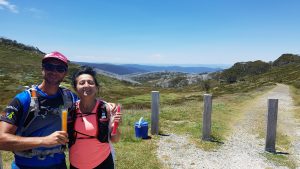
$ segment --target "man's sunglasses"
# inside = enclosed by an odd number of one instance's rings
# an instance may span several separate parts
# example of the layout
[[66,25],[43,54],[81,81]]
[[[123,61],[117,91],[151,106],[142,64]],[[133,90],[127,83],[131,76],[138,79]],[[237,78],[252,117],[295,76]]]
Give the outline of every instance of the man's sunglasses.
[[56,65],[48,63],[43,63],[42,66],[46,71],[56,71],[60,73],[63,73],[67,71],[67,67],[62,65]]

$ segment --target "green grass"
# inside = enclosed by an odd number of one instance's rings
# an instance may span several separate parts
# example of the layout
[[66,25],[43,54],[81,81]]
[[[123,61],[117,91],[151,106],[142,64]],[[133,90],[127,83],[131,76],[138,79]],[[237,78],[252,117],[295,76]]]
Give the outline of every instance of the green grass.
[[126,169],[130,168],[135,169],[141,168],[150,169],[159,169],[163,168],[156,156],[156,146],[157,138],[153,136],[151,140],[138,140],[134,142],[132,141],[122,141],[114,145],[116,150],[116,168],[121,169]]
[[289,168],[290,169],[295,169],[297,168],[296,164],[292,161],[291,160],[287,155],[283,154],[277,154],[266,152],[265,151],[262,155],[268,159],[269,161],[273,161],[276,165],[281,166],[285,166]]
[[292,158],[289,157],[289,154],[286,154],[291,146],[291,139],[285,134],[279,131],[277,131],[276,140],[276,146],[275,144],[276,153],[272,153],[266,152],[262,154],[269,160],[272,161],[276,164],[280,166],[286,166],[291,169],[293,169],[297,168],[297,166],[295,162]]
[[294,111],[294,115],[297,120],[300,120],[300,88],[295,88],[297,87],[290,86],[292,92],[291,92],[293,99],[295,107]]

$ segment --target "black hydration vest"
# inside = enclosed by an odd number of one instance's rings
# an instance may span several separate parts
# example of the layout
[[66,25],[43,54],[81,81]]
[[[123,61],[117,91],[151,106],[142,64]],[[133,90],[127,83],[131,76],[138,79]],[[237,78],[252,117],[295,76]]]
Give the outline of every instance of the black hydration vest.
[[[63,105],[59,108],[54,109],[50,111],[42,106],[37,96],[37,86],[33,86],[26,90],[27,91],[29,98],[26,94],[26,100],[23,106],[25,106],[20,125],[17,130],[15,134],[22,136],[29,136],[33,133],[49,123],[51,126],[51,120],[43,121],[39,120],[36,121],[36,119],[43,119],[47,116],[51,115],[52,116],[60,116],[61,110],[62,109],[70,110],[73,109],[73,103],[75,103],[75,97],[71,91],[65,88],[59,87],[59,91],[62,97]],[[65,149],[65,146],[61,146],[56,148],[44,150],[40,150],[37,148],[21,151],[15,151],[14,153],[19,156],[23,157],[30,158],[37,156],[39,160],[44,160],[48,156],[52,156],[56,153],[63,153]],[[43,125],[39,125],[39,121],[41,121]]]
[[[86,114],[78,113],[78,105],[76,105],[76,110],[70,112],[69,118],[68,121],[68,129],[69,141],[69,145],[68,143],[69,149],[76,141],[76,139],[85,139],[97,138],[100,142],[104,143],[108,143],[109,129],[109,120],[108,114],[106,108],[106,104],[104,101],[100,100],[98,100],[99,102],[96,112],[97,113],[92,113]],[[92,136],[79,132],[74,129],[75,127],[75,122],[77,118],[82,118],[82,116],[94,115],[92,114],[96,114],[97,121],[98,125],[98,131],[97,136]],[[78,138],[77,135],[78,133],[85,136],[87,137],[80,137]]]

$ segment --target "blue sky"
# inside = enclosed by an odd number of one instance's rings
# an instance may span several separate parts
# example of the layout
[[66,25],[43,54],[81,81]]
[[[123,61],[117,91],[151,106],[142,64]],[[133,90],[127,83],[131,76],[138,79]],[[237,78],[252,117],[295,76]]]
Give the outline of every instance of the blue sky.
[[266,61],[273,61],[284,53],[300,54],[300,1],[296,0],[78,0],[74,1],[68,0],[0,0],[0,36],[18,41],[18,42],[37,47],[44,52],[59,51],[66,55],[72,61],[78,61],[120,64],[124,63],[184,65],[189,64],[232,64],[236,62],[261,60]]

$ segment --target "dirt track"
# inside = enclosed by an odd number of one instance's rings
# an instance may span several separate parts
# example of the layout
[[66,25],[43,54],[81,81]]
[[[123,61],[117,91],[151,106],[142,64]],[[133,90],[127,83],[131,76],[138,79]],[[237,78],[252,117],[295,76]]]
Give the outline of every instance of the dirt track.
[[164,165],[168,168],[192,169],[207,168],[211,169],[212,168],[217,169],[221,168],[232,169],[249,168],[253,169],[266,168],[288,168],[284,166],[278,166],[274,163],[268,160],[263,156],[265,145],[265,139],[259,139],[257,134],[255,134],[256,126],[257,122],[261,122],[266,123],[267,101],[270,98],[279,99],[278,122],[277,131],[282,131],[290,137],[292,141],[292,145],[288,151],[289,155],[288,156],[294,160],[299,168],[300,164],[300,126],[299,122],[297,123],[293,117],[293,112],[294,106],[290,95],[288,86],[280,84],[273,89],[251,102],[244,110],[244,118],[235,125],[235,128],[232,134],[220,149],[214,152],[207,152],[195,147],[196,146],[189,142],[188,136],[181,136],[173,134],[168,137],[161,137],[161,138],[158,144],[158,155]]

